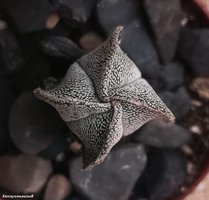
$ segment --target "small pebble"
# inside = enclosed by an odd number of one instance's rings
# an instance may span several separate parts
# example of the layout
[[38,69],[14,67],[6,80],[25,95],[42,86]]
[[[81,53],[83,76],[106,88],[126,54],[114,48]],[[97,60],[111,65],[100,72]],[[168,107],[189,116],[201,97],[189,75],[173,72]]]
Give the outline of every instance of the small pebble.
[[7,29],[8,28],[7,24],[4,20],[0,19],[0,31],[3,30]]
[[65,160],[66,156],[63,152],[62,152],[58,154],[55,159],[57,163],[58,162],[63,162]]
[[188,162],[187,165],[187,172],[190,176],[194,176],[197,172],[197,170],[194,163],[190,162]]
[[9,125],[10,135],[15,145],[22,151],[26,153],[35,154],[41,151],[49,146],[53,141],[57,135],[61,134],[64,127],[64,124],[59,116],[55,110],[51,107],[39,100],[33,96],[32,92],[26,92],[21,94],[15,102],[12,107],[10,111],[9,121]]
[[80,38],[80,39],[79,43],[81,47],[85,52],[89,52],[95,49],[101,45],[103,43],[104,39],[100,36],[94,32],[89,32],[85,34]]
[[75,141],[70,144],[70,148],[73,152],[77,154],[81,152],[81,144],[79,142]]
[[188,145],[183,145],[181,148],[182,152],[186,155],[190,156],[194,155],[194,153],[192,149],[193,148]]
[[198,134],[196,135],[201,135],[202,133],[202,132],[201,128],[197,125],[194,125],[190,127],[189,130],[193,133]]
[[181,8],[181,4],[180,0],[154,0],[156,1],[150,0],[145,0],[144,3],[145,10],[150,22],[152,30],[155,36],[155,42],[159,52],[161,58],[163,62],[163,63],[167,63],[171,61],[175,54],[178,40],[179,36],[179,32],[181,27],[181,21],[183,16],[183,12]]
[[49,176],[52,172],[52,166],[50,162],[50,161],[45,160],[35,155],[20,154],[22,155],[14,156],[9,156],[5,155],[0,157],[0,185],[11,192],[18,193],[36,193],[42,189],[46,182]]
[[49,180],[47,184],[44,196],[44,200],[64,200],[72,191],[72,186],[69,180],[64,176],[60,174],[54,174]]
[[126,144],[117,149],[111,151],[105,161],[100,165],[90,170],[84,171],[80,170],[82,163],[81,159],[76,159],[71,162],[69,167],[71,180],[75,188],[83,195],[88,199],[95,200],[127,200],[132,192],[133,187],[144,168],[146,164],[146,155],[143,146],[134,144]]
[[55,28],[55,24],[56,26],[58,22],[59,22],[60,18],[58,14],[56,13],[54,13],[50,15],[49,16],[46,21],[46,29],[52,30],[51,29]]

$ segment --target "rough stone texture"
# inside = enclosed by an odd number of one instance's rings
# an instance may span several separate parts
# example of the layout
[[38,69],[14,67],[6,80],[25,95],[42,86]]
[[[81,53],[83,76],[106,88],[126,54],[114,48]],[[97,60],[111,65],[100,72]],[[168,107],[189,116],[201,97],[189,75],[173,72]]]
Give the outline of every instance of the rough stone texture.
[[0,185],[6,189],[12,192],[19,193],[35,193],[39,191],[44,185],[52,171],[52,167],[50,161],[45,160],[34,155],[20,154],[22,155],[16,156],[1,156],[0,159]]
[[63,200],[71,193],[72,189],[71,183],[69,181],[66,177],[60,174],[55,174],[49,179],[45,192],[44,196],[44,200]]
[[64,126],[63,122],[61,120],[54,109],[46,104],[37,99],[33,96],[32,92],[26,92],[20,95],[13,105],[10,111],[9,122],[9,127],[10,133],[12,140],[17,147],[24,152],[34,154],[39,152],[44,149],[51,144],[56,136],[61,133]]
[[58,36],[53,36],[42,42],[43,51],[49,55],[52,56],[60,58],[62,58],[70,60],[76,60],[82,56],[83,54],[82,50],[73,42],[69,39],[64,37]]
[[186,89],[183,86],[177,89],[178,90],[170,91],[160,92],[159,95],[163,101],[174,114],[174,115],[178,121],[179,120],[189,111],[190,106],[190,102],[191,100],[189,95]]
[[151,78],[155,77],[158,73],[160,68],[157,54],[155,48],[152,43],[152,42],[141,21],[137,20],[135,20],[127,26],[121,34],[121,43],[120,45],[124,52],[127,53],[128,57],[130,57],[140,70],[142,73],[143,77],[147,77],[145,78],[151,77]]
[[13,34],[8,30],[0,30],[0,75],[4,75],[13,73],[23,68],[23,67],[25,63],[22,56],[22,53],[19,46],[17,41]]
[[143,143],[144,144],[157,147],[171,148],[175,148],[179,147],[184,144],[188,143],[190,141],[191,137],[190,133],[185,129],[181,127],[176,124],[168,124],[162,121],[158,120],[153,120],[144,125],[143,127],[135,132],[133,136],[134,141]]
[[122,50],[119,45],[120,43],[119,37],[123,27],[117,27],[105,42],[97,49],[83,56],[72,65],[63,79],[57,86],[50,90],[46,90],[39,88],[33,91],[36,97],[52,105],[59,113],[61,117],[67,124],[70,130],[75,133],[84,145],[83,152],[84,168],[89,168],[99,164],[104,160],[114,145],[124,136],[131,134],[145,123],[153,119],[157,118],[173,122],[174,116],[149,85],[141,76],[141,74],[137,67]]
[[147,198],[150,200],[164,200],[172,196],[174,192],[176,192],[184,182],[187,175],[186,166],[187,161],[182,153],[181,153],[177,150],[160,149],[154,148],[153,148],[148,155],[148,161],[146,169],[139,180],[135,189],[143,187],[146,192],[146,194],[145,198]]
[[76,189],[89,199],[94,200],[114,200],[118,199],[123,200],[127,200],[132,191],[133,186],[142,172],[145,166],[146,162],[146,155],[143,146],[139,145],[129,144],[131,145],[125,145],[118,149],[116,149],[110,153],[104,163],[98,166],[91,170],[83,171],[80,170],[81,164],[81,159],[75,159],[70,165],[70,172],[71,180]]
[[198,29],[186,28],[182,30],[178,47],[178,50],[181,56],[187,65],[188,68],[196,75],[209,76],[209,58],[208,54],[209,48],[209,29]]
[[181,27],[181,21],[183,16],[183,12],[182,12],[180,0],[145,0],[144,4],[145,10],[148,16],[151,27],[155,36],[155,41],[156,45],[158,48],[160,56],[163,62],[166,63],[170,62],[175,54],[178,40],[179,36],[179,32]]
[[138,0],[100,0],[97,5],[97,14],[99,22],[101,26],[106,32],[106,33],[110,33],[115,27],[120,25],[125,27],[131,23],[132,21],[140,16],[140,4]]

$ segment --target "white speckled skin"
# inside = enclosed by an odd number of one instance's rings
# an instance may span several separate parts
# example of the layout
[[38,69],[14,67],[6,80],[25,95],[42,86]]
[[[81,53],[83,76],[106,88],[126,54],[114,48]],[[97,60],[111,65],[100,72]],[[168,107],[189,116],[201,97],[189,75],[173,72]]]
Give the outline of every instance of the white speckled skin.
[[157,95],[148,83],[142,78],[139,70],[136,66],[121,49],[119,45],[119,37],[123,27],[117,27],[109,38],[97,49],[82,57],[70,67],[65,77],[56,87],[51,90],[44,90],[40,88],[34,90],[35,96],[52,105],[59,113],[62,118],[67,124],[71,131],[73,131],[83,143],[83,154],[84,168],[90,168],[101,163],[108,154],[113,146],[124,136],[131,134],[147,122],[156,118],[162,119],[168,121],[173,122],[175,118],[171,112]]

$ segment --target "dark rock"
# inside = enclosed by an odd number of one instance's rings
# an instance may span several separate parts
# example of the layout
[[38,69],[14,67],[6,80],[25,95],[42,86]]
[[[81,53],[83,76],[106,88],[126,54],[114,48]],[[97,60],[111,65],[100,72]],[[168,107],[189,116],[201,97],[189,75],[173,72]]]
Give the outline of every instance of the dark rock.
[[140,15],[140,4],[138,0],[100,0],[97,5],[97,14],[99,22],[102,28],[108,33],[114,28],[119,25],[121,25],[125,27],[130,24],[133,20],[137,19]]
[[191,100],[189,95],[187,91],[184,87],[181,87],[174,91],[170,91],[160,92],[159,95],[163,101],[173,113],[175,115],[176,119],[177,120],[181,119],[189,110],[190,106],[190,100]]
[[143,187],[145,191],[146,190],[147,195],[146,197],[150,200],[165,200],[176,192],[184,182],[187,175],[186,169],[186,165],[187,161],[183,154],[178,151],[179,150],[163,149],[159,149],[155,148],[151,150],[151,151],[148,155],[148,161],[147,166],[143,174],[139,180],[135,188],[137,191],[137,187]]
[[137,142],[140,142],[147,145],[158,147],[171,148],[175,148],[180,147],[180,146],[189,142],[191,138],[189,132],[185,129],[176,124],[168,124],[160,120],[153,120],[144,125],[144,126],[133,134],[133,140]]
[[166,65],[162,65],[160,70],[159,73],[159,78],[158,76],[159,82],[159,89],[160,87],[161,91],[163,90],[172,90],[176,89],[181,86],[183,85],[184,81],[184,65],[183,67],[180,63],[174,62],[176,63],[170,63]]
[[83,54],[82,50],[73,42],[69,39],[64,37],[56,36],[52,37],[51,37],[46,40],[42,42],[43,51],[49,55],[52,56],[60,58],[62,58],[70,60],[76,60],[82,56]]
[[55,27],[59,20],[59,16],[57,15],[55,10],[52,5],[45,0],[8,0],[3,2],[3,12],[9,19],[14,26],[18,32],[23,33],[38,31],[45,29],[51,29]]
[[145,10],[148,16],[150,24],[155,36],[155,41],[159,51],[160,56],[163,62],[166,63],[170,62],[175,54],[178,40],[179,36],[179,32],[181,27],[181,21],[183,16],[183,12],[182,12],[180,0],[154,0],[156,1],[150,0],[145,0],[144,4]]
[[174,63],[170,63],[166,65],[161,65],[160,64],[158,73],[156,73],[156,77],[148,78],[146,79],[156,92],[169,91],[178,89],[178,88],[184,84],[184,67],[182,64],[175,62]]
[[180,54],[186,63],[187,65],[195,75],[209,76],[209,58],[208,54],[209,48],[209,29],[197,29],[187,28],[183,30],[182,30],[178,47],[178,50]]
[[183,85],[184,83],[184,66],[182,64],[175,62],[165,65],[161,66],[161,68],[159,78],[161,82],[162,86],[160,87],[164,90],[172,90],[177,88]]
[[143,146],[139,145],[129,144],[131,145],[125,145],[118,149],[113,150],[102,164],[88,171],[81,171],[82,164],[81,159],[75,159],[70,165],[70,170],[71,180],[76,189],[82,194],[89,199],[94,200],[113,200],[118,199],[123,200],[127,200],[131,193],[134,185],[144,168],[146,163],[146,155]]
[[88,20],[96,3],[97,0],[87,0],[89,1],[83,0],[75,0],[77,1],[71,0],[54,0],[53,4],[58,8],[59,13],[66,23],[70,26],[76,26],[80,24],[86,23]]
[[0,185],[6,189],[12,192],[19,193],[35,193],[39,191],[43,187],[52,171],[52,167],[50,161],[45,160],[34,155],[20,154],[22,155],[16,156],[1,156],[0,159]]
[[142,23],[137,20],[137,21],[132,22],[127,28],[125,28],[121,34],[121,47],[133,61],[138,67],[142,73],[143,76],[148,77],[155,77],[159,70],[158,57],[155,49]]
[[24,60],[23,60],[21,51],[17,42],[17,41],[12,33],[8,30],[1,30],[0,33],[0,75],[10,74],[21,69],[22,68],[24,64]]
[[8,122],[9,110],[12,104],[15,99],[15,96],[12,91],[9,85],[9,81],[1,78],[0,81],[0,119],[0,153],[4,152],[7,148],[10,142],[10,140],[8,128]]
[[33,96],[32,92],[26,92],[19,96],[19,97],[13,105],[10,111],[9,122],[9,128],[11,137],[14,143],[18,148],[24,152],[33,154],[39,152],[49,146],[53,141],[57,135],[62,133],[63,125],[62,121],[54,109],[37,99]]
[[55,174],[57,175],[53,175],[49,180],[45,191],[44,198],[44,200],[62,200],[66,198],[72,191],[72,186],[68,179],[64,176],[60,174]]

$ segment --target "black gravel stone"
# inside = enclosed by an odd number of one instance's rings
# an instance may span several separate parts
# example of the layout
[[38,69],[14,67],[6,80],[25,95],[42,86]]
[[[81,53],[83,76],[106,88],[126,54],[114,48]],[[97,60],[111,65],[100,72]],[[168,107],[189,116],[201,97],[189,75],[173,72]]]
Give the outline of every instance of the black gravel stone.
[[163,101],[173,113],[175,115],[176,119],[176,120],[180,120],[189,110],[190,106],[190,102],[191,100],[189,95],[185,87],[181,87],[174,91],[170,91],[160,92],[159,95]]
[[0,81],[0,119],[0,153],[1,153],[7,150],[10,140],[8,128],[8,121],[9,111],[12,104],[15,99],[15,96],[12,91],[9,85],[9,81],[1,78]]
[[22,155],[14,156],[9,156],[5,155],[0,157],[0,185],[11,192],[20,194],[21,193],[25,193],[29,194],[31,193],[35,194],[36,193],[41,189],[42,189],[46,182],[49,176],[52,172],[52,167],[50,161],[46,160],[43,159],[35,155],[20,154]]
[[186,165],[187,161],[183,154],[177,150],[165,149],[160,149],[154,148],[149,152],[148,157],[148,161],[147,166],[137,185],[138,186],[134,188],[137,190],[137,187],[143,187],[145,191],[146,189],[146,194],[145,198],[147,198],[150,200],[164,200],[173,195],[180,187],[184,182],[187,175],[186,169]]
[[91,15],[93,9],[96,5],[96,1],[98,0],[87,0],[89,1],[83,0],[53,0],[53,4],[58,8],[59,13],[66,23],[70,26],[77,26],[86,23]]
[[178,47],[178,51],[190,70],[196,75],[201,76],[209,76],[209,58],[208,54],[209,50],[209,29],[198,29],[186,28],[181,31],[180,39]]
[[75,61],[76,60],[82,56],[83,54],[82,50],[73,42],[69,39],[64,37],[58,36],[53,36],[55,37],[51,37],[44,41],[42,41],[42,43],[43,51],[49,55],[52,56],[59,58],[61,58]]
[[142,23],[138,20],[132,22],[129,26],[125,28],[121,34],[121,47],[133,61],[138,67],[142,73],[143,76],[148,77],[156,77],[157,74],[159,70],[158,57],[155,49],[145,29],[145,28]]
[[97,14],[99,22],[101,26],[106,33],[110,33],[110,31],[114,28],[119,25],[121,25],[125,27],[130,24],[133,20],[137,19],[140,15],[140,4],[138,0],[100,0],[97,5]]
[[158,120],[153,120],[144,125],[144,126],[133,134],[133,139],[135,142],[139,142],[150,146],[158,147],[171,148],[175,148],[179,147],[184,144],[188,143],[190,141],[191,137],[190,133],[187,130],[180,126],[176,124],[168,124],[162,121]]
[[160,56],[163,62],[166,63],[170,62],[175,54],[178,40],[179,36],[179,32],[181,27],[181,21],[183,16],[183,12],[182,12],[180,0],[154,0],[156,1],[150,0],[145,0],[144,3],[145,10],[155,37],[155,41],[156,45],[158,48]]
[[9,122],[9,127],[10,133],[12,140],[17,147],[22,151],[26,153],[34,154],[39,152],[48,147],[53,141],[58,134],[61,134],[64,126],[62,121],[59,116],[53,108],[45,103],[37,99],[33,96],[32,92],[26,92],[20,95],[13,105],[10,111]]
[[75,159],[70,165],[70,172],[71,180],[76,189],[87,198],[93,200],[114,200],[118,199],[123,200],[127,200],[131,193],[134,185],[144,168],[146,163],[146,155],[143,146],[134,144],[125,145],[118,149],[113,150],[102,164],[88,171],[81,171],[82,164],[81,159]]
[[166,65],[161,65],[161,68],[159,72],[159,89],[160,87],[161,91],[163,90],[173,90],[178,88],[183,85],[184,81],[184,67],[182,64],[175,62],[174,63],[170,63]]
[[54,7],[46,0],[8,0],[3,2],[3,8],[2,10],[3,12],[18,32],[22,33],[26,33],[35,31],[39,31],[47,28],[47,20],[50,15],[55,13],[56,12]]
[[24,66],[24,62],[21,51],[20,49],[17,41],[13,34],[8,30],[1,30],[0,33],[0,75],[10,74],[15,72],[19,70]]
[[146,78],[149,83],[157,93],[164,91],[170,91],[175,90],[184,85],[184,67],[181,63],[175,62],[164,65],[160,65],[159,68],[159,70],[155,77],[154,76],[150,78]]

